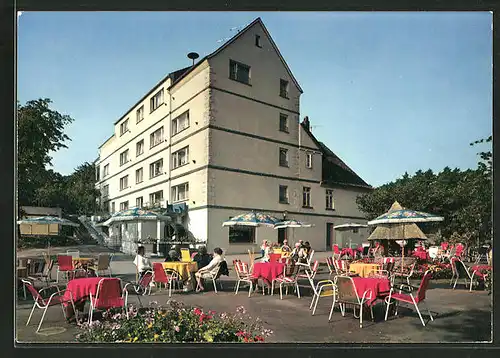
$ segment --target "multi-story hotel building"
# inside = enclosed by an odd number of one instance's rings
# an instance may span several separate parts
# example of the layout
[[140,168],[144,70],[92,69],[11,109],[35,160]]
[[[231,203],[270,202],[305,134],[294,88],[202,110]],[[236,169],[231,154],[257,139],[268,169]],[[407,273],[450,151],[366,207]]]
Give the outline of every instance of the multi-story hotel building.
[[[97,184],[102,193],[102,205],[111,212],[139,206],[180,204],[186,209],[183,223],[198,240],[206,242],[209,249],[221,246],[228,253],[243,253],[253,245],[256,249],[263,239],[277,241],[287,235],[290,241],[301,239],[310,242],[314,249],[323,250],[343,239],[334,233],[333,226],[349,222],[367,223],[356,204],[356,196],[372,188],[313,135],[307,118],[300,122],[300,96],[303,91],[259,17],[219,48],[190,67],[173,72],[163,79],[114,123],[114,133],[99,149]],[[279,230],[264,228],[223,228],[222,223],[231,217],[252,210],[264,212],[280,218],[295,219],[313,224],[311,228]],[[365,229],[350,235],[355,243],[368,236]]]

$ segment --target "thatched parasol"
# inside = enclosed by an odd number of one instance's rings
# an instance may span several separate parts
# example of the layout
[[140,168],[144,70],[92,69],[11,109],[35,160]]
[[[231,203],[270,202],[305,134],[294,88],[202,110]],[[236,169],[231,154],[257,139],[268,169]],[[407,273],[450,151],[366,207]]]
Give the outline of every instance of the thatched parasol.
[[[404,224],[394,225],[388,225],[380,224],[372,233],[368,238],[368,240],[388,240],[415,239],[426,240],[427,238],[425,235],[416,224],[412,224],[404,226]],[[403,208],[396,200],[388,211],[402,210]]]

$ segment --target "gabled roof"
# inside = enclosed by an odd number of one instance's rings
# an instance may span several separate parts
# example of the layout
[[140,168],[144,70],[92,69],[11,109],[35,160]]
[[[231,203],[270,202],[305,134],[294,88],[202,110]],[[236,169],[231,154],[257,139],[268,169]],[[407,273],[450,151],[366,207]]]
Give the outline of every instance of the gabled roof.
[[317,140],[308,128],[301,122],[301,126],[317,146],[323,155],[322,168],[322,184],[333,184],[360,187],[369,189],[373,188],[360,177],[332,151],[323,143]]
[[229,40],[213,52],[208,55],[204,57],[193,66],[192,66],[174,81],[169,88],[171,88],[186,76],[198,66],[205,61],[217,55],[244,34],[248,30],[257,24],[260,24],[266,35],[269,39],[271,44],[275,50],[292,80],[297,87],[301,93],[304,93],[298,82],[292,73],[290,69],[268,31],[264,25],[260,17],[253,21]]

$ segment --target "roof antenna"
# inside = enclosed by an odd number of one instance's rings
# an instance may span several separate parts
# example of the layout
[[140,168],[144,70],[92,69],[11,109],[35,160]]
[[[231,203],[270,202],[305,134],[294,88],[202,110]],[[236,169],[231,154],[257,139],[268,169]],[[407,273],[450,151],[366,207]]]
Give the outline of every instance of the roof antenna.
[[188,53],[187,57],[193,61],[192,66],[194,66],[195,59],[199,58],[199,54],[195,52],[192,52]]

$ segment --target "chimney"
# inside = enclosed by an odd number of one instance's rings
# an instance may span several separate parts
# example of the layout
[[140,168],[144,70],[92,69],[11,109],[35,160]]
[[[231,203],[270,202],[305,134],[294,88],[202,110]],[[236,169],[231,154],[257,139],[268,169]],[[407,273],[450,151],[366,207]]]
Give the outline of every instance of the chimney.
[[308,116],[304,117],[302,124],[303,125],[305,129],[310,130],[310,124]]

